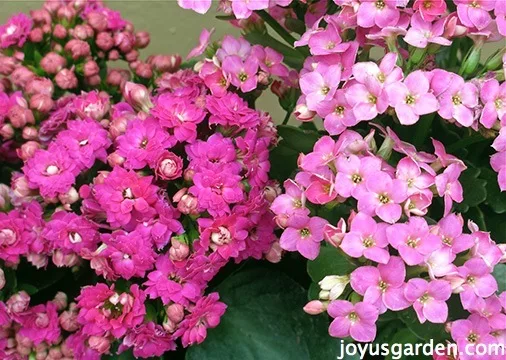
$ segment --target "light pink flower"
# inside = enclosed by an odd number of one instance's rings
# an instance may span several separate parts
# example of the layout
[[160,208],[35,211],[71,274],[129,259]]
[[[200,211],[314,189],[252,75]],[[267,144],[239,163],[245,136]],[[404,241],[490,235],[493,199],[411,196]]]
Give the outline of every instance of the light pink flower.
[[208,11],[211,6],[212,2],[212,0],[178,0],[178,5],[184,9],[189,9],[193,10],[198,13],[203,14],[204,14]]
[[462,171],[464,170],[463,165],[456,163],[452,163],[445,169],[443,173],[436,176],[435,181],[436,186],[439,196],[444,196],[444,216],[448,215],[451,210],[452,206],[452,201],[459,203],[463,201],[463,190],[462,186],[458,180]]
[[449,248],[443,247],[433,252],[428,256],[426,257],[425,262],[427,266],[429,275],[433,279],[445,276],[449,274],[456,274],[457,269],[453,262],[457,256]]
[[334,161],[337,156],[337,152],[336,143],[330,136],[323,136],[316,142],[313,148],[313,151],[308,154],[303,156],[299,162],[301,167],[304,171],[311,172],[316,172],[320,169],[324,168]]
[[376,79],[371,76],[367,76],[364,83],[356,83],[350,86],[345,89],[345,96],[347,101],[353,108],[353,113],[357,121],[371,120],[379,114],[384,113],[388,107],[388,96],[386,91],[384,91],[381,85]]
[[269,8],[269,4],[270,4],[269,0],[233,0],[231,6],[232,4],[232,10],[237,19],[245,19],[251,16],[254,10],[260,10]]
[[455,254],[457,254],[470,249],[474,246],[475,242],[472,235],[462,233],[464,222],[462,217],[455,214],[449,214],[439,221],[436,227],[431,231],[440,237],[442,242],[442,246],[450,249]]
[[369,78],[377,82],[381,87],[388,86],[388,85],[402,80],[403,76],[402,69],[396,65],[398,54],[390,52],[383,57],[378,65],[373,62],[358,62],[354,64],[352,69],[353,73],[353,76],[359,83],[366,84]]
[[362,0],[359,5],[357,15],[357,24],[362,27],[366,28],[370,28],[376,25],[381,28],[388,26],[395,25],[398,21],[400,17],[400,12],[396,7],[398,2],[394,0]]
[[257,74],[259,63],[257,58],[253,56],[248,57],[244,62],[239,56],[234,55],[225,57],[222,65],[222,69],[225,75],[230,77],[231,84],[241,89],[242,92],[249,92],[256,88],[258,79]]
[[396,178],[405,182],[407,186],[407,191],[408,197],[416,193],[419,193],[428,188],[434,184],[434,176],[426,172],[423,172],[416,162],[409,157],[405,157],[398,162],[396,170]]
[[445,302],[451,297],[451,286],[447,281],[441,280],[434,280],[430,282],[420,278],[416,278],[408,281],[405,288],[404,293],[407,300],[413,303],[413,307],[420,322],[423,323],[427,320],[433,323],[445,323],[448,317],[448,306]]
[[443,15],[447,8],[445,0],[415,0],[413,4],[413,9],[418,10],[423,20],[428,21],[434,21],[439,15]]
[[444,37],[444,21],[438,21],[433,24],[423,19],[420,13],[415,13],[411,19],[411,26],[404,37],[404,41],[413,46],[419,48],[426,48],[430,44],[435,44],[447,46],[451,45],[452,42]]
[[484,106],[481,113],[480,123],[487,128],[492,128],[498,119],[502,124],[506,125],[506,83],[500,83],[495,79],[490,79],[483,84],[480,91],[480,97]]
[[344,197],[352,196],[358,198],[360,193],[367,192],[366,186],[366,182],[370,175],[375,173],[381,170],[381,161],[378,157],[368,156],[361,158],[355,155],[343,156],[345,155],[340,155],[336,161],[336,167],[337,171],[336,178],[336,188],[339,194]]
[[200,56],[204,53],[210,42],[211,37],[214,32],[214,28],[210,29],[212,30],[203,29],[199,37],[199,45],[192,49],[187,56],[186,59],[189,59]]
[[354,340],[362,342],[370,342],[374,340],[376,336],[376,326],[375,324],[379,316],[378,309],[372,304],[365,302],[359,302],[353,305],[351,302],[340,300],[334,300],[329,305],[327,311],[330,316],[334,318],[329,328],[329,334],[334,337],[344,338],[351,336]]
[[495,8],[495,0],[454,0],[457,6],[457,13],[460,20],[464,25],[471,28],[475,27],[479,30],[486,28],[492,20],[491,16],[489,12]]
[[441,117],[448,120],[454,119],[463,126],[468,127],[472,125],[474,121],[473,109],[478,105],[478,88],[473,84],[468,82],[466,83],[463,78],[457,75],[453,75],[450,83],[447,89],[439,96],[440,106],[438,112]]
[[287,228],[285,229],[280,238],[280,246],[287,251],[298,251],[303,256],[308,259],[313,260],[318,256],[320,249],[320,243],[323,239],[323,230],[327,222],[326,220],[318,217],[298,216],[294,216],[289,219]]
[[454,341],[457,343],[460,354],[459,360],[487,360],[491,359],[487,354],[477,357],[477,345],[482,344],[486,345],[496,343],[495,338],[490,334],[491,329],[487,319],[477,314],[473,314],[467,319],[463,319],[452,322],[451,331],[451,335]]
[[299,213],[309,215],[309,210],[305,206],[305,196],[304,191],[297,183],[290,179],[289,179],[284,182],[283,186],[285,190],[285,192],[277,197],[273,202],[271,206],[271,210],[277,215],[290,215],[295,213]]
[[341,80],[341,67],[338,65],[327,66],[321,62],[314,71],[305,73],[300,79],[300,85],[302,93],[306,96],[306,104],[310,110],[317,110],[321,102],[328,101],[332,99],[338,87]]
[[465,309],[470,309],[476,306],[479,298],[485,298],[490,296],[496,292],[498,288],[497,282],[491,273],[491,269],[481,258],[471,258],[462,266],[458,268],[458,276],[462,279],[463,283],[459,288],[460,293],[460,297],[462,304]]

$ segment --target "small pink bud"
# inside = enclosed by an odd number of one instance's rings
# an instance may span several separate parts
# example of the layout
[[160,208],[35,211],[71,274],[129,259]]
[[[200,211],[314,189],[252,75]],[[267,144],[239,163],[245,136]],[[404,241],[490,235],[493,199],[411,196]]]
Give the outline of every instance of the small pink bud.
[[171,260],[176,261],[182,261],[188,257],[190,252],[189,246],[185,244],[180,241],[175,237],[174,236],[171,240],[171,248],[169,249],[169,253]]
[[28,182],[25,176],[23,175],[19,175],[21,176],[14,176],[12,180],[11,187],[13,191],[14,197],[19,198],[23,198],[27,197],[32,196],[35,194],[34,190],[33,190],[29,187]]
[[68,41],[65,46],[65,51],[69,52],[74,60],[76,60],[80,58],[84,58],[88,57],[91,53],[90,45],[86,42],[82,40],[75,39],[71,39],[73,40]]
[[317,315],[322,313],[326,310],[327,306],[322,302],[318,300],[313,300],[306,304],[303,309],[307,314],[312,315]]
[[67,22],[71,22],[76,15],[76,11],[72,6],[68,5],[69,6],[61,6],[57,11],[57,18],[61,20],[66,20]]
[[0,210],[5,210],[9,207],[10,203],[10,189],[8,185],[4,184],[0,184]]
[[198,214],[197,207],[198,209],[198,202],[196,198],[192,195],[188,194],[184,194],[181,198],[177,205],[177,209],[182,213],[187,215],[192,214]]
[[107,158],[107,161],[110,166],[113,167],[117,165],[121,165],[125,162],[125,158],[120,155],[116,152],[112,152],[114,153],[109,154]]
[[106,15],[100,12],[95,11],[90,13],[89,13],[87,17],[88,24],[95,30],[99,32],[102,32],[106,30],[108,26],[108,22],[107,17]]
[[108,51],[113,48],[114,44],[114,40],[111,34],[107,32],[100,32],[97,36],[96,41],[97,47],[104,51]]
[[182,59],[180,55],[175,54],[173,55],[155,55],[151,56],[147,59],[147,63],[151,65],[153,69],[159,72],[168,72],[172,73],[178,71],[182,62]]
[[67,306],[68,304],[68,300],[67,296],[64,292],[58,291],[60,292],[57,292],[54,299],[53,298],[53,303],[56,305],[58,310],[60,311],[64,310]]
[[34,141],[29,141],[25,143],[24,143],[20,148],[16,150],[18,156],[21,160],[26,161],[31,158],[32,158],[36,150],[40,149],[40,145],[38,142]]
[[269,250],[265,255],[266,260],[272,263],[279,263],[281,260],[283,251],[279,243],[279,241],[275,241],[277,242],[274,242]]
[[19,66],[13,71],[11,75],[11,79],[14,85],[15,85],[22,88],[31,80],[35,78],[35,74],[31,71],[23,66]]
[[10,122],[14,128],[21,128],[28,124],[34,124],[35,120],[32,111],[23,107],[18,105],[13,105],[9,110],[8,115]]
[[153,73],[151,65],[150,65],[146,63],[141,63],[136,67],[135,72],[135,74],[142,78],[148,79],[152,77],[153,77]]
[[62,204],[69,204],[69,205],[73,204],[79,200],[79,195],[77,191],[74,187],[72,187],[64,194],[57,195],[59,200]]
[[86,84],[93,87],[96,87],[101,83],[101,79],[99,75],[98,74],[90,77],[86,77],[85,80]]
[[74,38],[81,40],[86,40],[93,37],[94,33],[94,31],[92,27],[86,24],[82,25],[77,25],[73,30],[71,34]]
[[45,78],[34,78],[27,83],[24,90],[26,95],[30,95],[41,94],[46,95],[50,97],[54,94],[54,86],[53,82],[49,79]]
[[107,353],[109,350],[111,344],[109,339],[108,339],[104,337],[95,336],[91,336],[88,340],[88,344],[90,348],[96,351],[101,354]]
[[51,109],[52,109],[54,105],[54,101],[52,100],[51,96],[44,94],[34,94],[30,99],[30,108],[33,110],[39,111],[40,113],[45,114],[49,113]]
[[31,30],[29,34],[29,40],[34,43],[38,43],[42,42],[44,37],[44,33],[42,28],[35,28]]
[[147,47],[149,45],[150,41],[150,36],[148,32],[142,31],[141,32],[137,32],[135,35],[135,44],[136,48],[143,49]]
[[129,78],[128,76],[125,78],[122,73],[123,72],[114,69],[110,70],[107,76],[106,81],[108,85],[114,86],[121,87],[123,83],[125,83]]
[[127,118],[123,116],[121,116],[112,120],[109,127],[109,132],[113,140],[117,138],[119,136],[125,133],[128,122]]
[[7,308],[11,313],[18,314],[23,312],[27,310],[29,305],[30,300],[30,296],[24,291],[20,291],[9,298],[6,303]]
[[195,174],[195,170],[191,169],[186,169],[184,172],[184,180],[188,182],[192,182]]
[[0,56],[0,74],[2,75],[9,76],[14,70],[16,65],[16,61],[17,60],[12,57],[4,56]]
[[63,69],[56,75],[55,80],[56,83],[61,89],[66,90],[75,89],[78,85],[78,80],[73,70],[65,69]]
[[48,360],[59,360],[63,358],[63,355],[59,347],[53,347],[49,349],[48,356]]
[[2,268],[0,268],[0,290],[4,287],[6,283],[5,276],[4,272]]
[[139,57],[139,52],[137,50],[133,50],[131,51],[125,55],[125,57],[126,61],[130,63],[133,62],[137,61]]
[[269,74],[263,71],[260,71],[258,74],[258,82],[260,85],[267,86],[269,85],[270,79]]
[[118,32],[114,34],[114,43],[117,48],[124,54],[128,53],[129,52],[133,49],[135,42],[135,36],[131,33],[124,31],[126,32]]
[[61,40],[66,38],[67,34],[67,30],[64,26],[60,24],[56,24],[53,30],[53,36],[56,38]]
[[90,60],[85,63],[83,71],[84,72],[84,76],[88,77],[93,76],[99,74],[100,69],[98,65],[95,61],[91,60]]
[[175,303],[170,305],[166,308],[166,312],[168,319],[177,324],[183,320],[185,314],[184,313],[184,307],[180,304]]
[[60,250],[56,250],[53,252],[52,259],[53,263],[58,267],[71,267],[76,265],[79,263],[80,259],[78,255],[74,253],[66,254],[64,253]]
[[278,226],[283,229],[287,227],[289,218],[288,215],[282,214],[280,214],[275,217],[275,221]]
[[272,203],[276,197],[280,195],[282,192],[281,188],[278,182],[273,180],[272,180],[264,187],[264,191],[263,192],[266,200],[270,203]]
[[157,176],[158,177],[164,180],[173,180],[182,176],[183,161],[180,157],[173,153],[169,151],[165,151],[160,157],[157,162],[156,169],[155,171]]
[[35,24],[41,25],[46,24],[46,25],[50,25],[52,21],[51,18],[51,14],[45,9],[36,9],[38,10],[34,10],[30,11],[30,14]]
[[0,135],[4,140],[8,140],[12,138],[14,135],[14,129],[11,124],[7,124],[9,123],[2,125],[0,128]]
[[141,110],[148,113],[153,106],[150,98],[150,94],[148,90],[145,86],[131,82],[127,82],[123,90],[123,95],[126,101],[133,107],[138,110]]
[[299,120],[303,122],[311,121],[314,117],[316,114],[315,112],[308,109],[306,104],[302,103],[301,104],[297,104],[294,112],[294,116]]
[[163,323],[162,324],[163,329],[169,333],[173,333],[177,328],[177,324],[172,321],[169,319],[165,319]]
[[120,57],[120,52],[114,49],[109,52],[108,59],[111,61],[115,61],[119,59]]
[[177,191],[175,195],[173,196],[172,200],[177,203],[177,202],[181,201],[182,197],[187,193],[188,189],[189,188],[181,188],[181,189]]

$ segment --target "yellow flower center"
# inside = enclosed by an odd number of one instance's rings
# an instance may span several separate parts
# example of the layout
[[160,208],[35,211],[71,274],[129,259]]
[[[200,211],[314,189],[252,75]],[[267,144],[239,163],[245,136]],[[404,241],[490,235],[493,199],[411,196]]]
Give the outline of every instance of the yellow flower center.
[[410,95],[407,95],[405,101],[407,105],[414,105],[416,100],[414,96]]
[[363,179],[362,178],[359,174],[353,174],[351,178],[352,182],[356,184],[357,184],[361,183]]
[[462,100],[460,96],[458,95],[453,95],[452,97],[452,101],[455,106],[461,105],[462,104]]
[[308,237],[310,234],[310,230],[306,228],[304,228],[300,230],[300,234],[302,238]]
[[390,198],[385,194],[380,194],[378,198],[380,202],[380,203],[385,204],[389,203],[390,202]]
[[380,10],[384,9],[386,4],[385,3],[383,0],[377,0],[375,3],[376,8],[379,10]]

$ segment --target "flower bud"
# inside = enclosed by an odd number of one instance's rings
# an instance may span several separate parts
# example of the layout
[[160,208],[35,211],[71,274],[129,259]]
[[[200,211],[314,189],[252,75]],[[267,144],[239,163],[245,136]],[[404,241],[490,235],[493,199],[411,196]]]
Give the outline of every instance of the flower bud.
[[36,9],[38,10],[34,10],[30,11],[30,13],[31,17],[35,24],[40,25],[50,25],[52,21],[51,18],[51,14],[45,9]]
[[64,90],[68,90],[76,88],[78,85],[78,80],[74,73],[74,71],[69,69],[63,69],[56,75],[55,80],[56,83],[60,88]]
[[317,315],[322,313],[326,311],[327,305],[324,303],[318,300],[314,300],[309,302],[305,305],[303,309],[307,314],[312,315]]
[[332,276],[327,276],[322,280],[319,283],[320,288],[325,292],[325,297],[320,299],[327,300],[336,300],[340,296],[341,296],[350,280],[350,277],[347,275],[342,276],[334,275],[330,275]]
[[155,55],[151,56],[147,59],[147,63],[151,65],[153,69],[159,72],[168,72],[172,73],[178,71],[182,62],[182,59],[180,55],[174,54],[176,55]]
[[91,336],[88,340],[88,344],[90,348],[96,351],[101,354],[107,353],[109,350],[111,345],[110,340],[105,337],[95,336]]
[[337,228],[327,223],[324,227],[324,238],[326,242],[333,246],[337,248],[339,247],[346,233],[347,225],[346,227],[346,222],[343,218],[338,221]]
[[53,253],[52,258],[53,264],[57,266],[58,267],[70,267],[74,266],[78,264],[80,258],[74,253],[66,254],[64,253],[60,250],[55,250]]
[[13,57],[5,56],[0,56],[0,74],[2,75],[9,76],[14,70],[16,65],[16,61]]
[[88,57],[91,53],[91,51],[90,47],[88,43],[82,40],[74,39],[73,39],[66,43],[65,47],[65,51],[69,52],[74,60],[76,60],[80,58],[84,58]]
[[100,70],[99,66],[98,65],[95,61],[91,60],[88,60],[84,65],[84,67],[83,72],[85,77],[90,77],[99,74]]
[[180,304],[175,303],[170,305],[166,308],[166,312],[168,319],[177,324],[183,320],[185,314],[184,313],[184,307]]
[[19,66],[13,71],[11,75],[11,79],[14,85],[15,85],[22,88],[31,80],[35,78],[35,74],[31,71],[25,67],[21,66]]
[[47,360],[59,360],[63,358],[63,355],[59,347],[53,347],[49,349]]
[[69,204],[69,205],[73,204],[79,200],[79,195],[77,191],[74,187],[72,187],[64,194],[57,195],[59,200],[62,204]]
[[171,320],[167,318],[167,320],[166,318],[162,324],[162,326],[166,332],[171,333],[173,333],[177,328],[177,324],[172,321]]
[[278,182],[274,180],[271,180],[264,188],[263,193],[266,200],[270,203],[272,203],[277,196],[279,196],[282,192],[281,188]]
[[297,104],[294,112],[294,116],[300,121],[304,122],[311,121],[317,113],[308,109],[306,104],[304,103],[299,103],[301,104]]
[[92,11],[94,12],[90,12],[87,16],[87,21],[90,26],[95,30],[99,32],[102,32],[106,30],[108,26],[108,20],[106,15],[102,13],[97,11]]
[[114,44],[114,40],[111,34],[107,32],[102,32],[97,35],[96,42],[97,47],[104,51],[108,51],[113,48]]
[[183,161],[180,157],[173,153],[169,151],[165,151],[160,157],[157,161],[155,173],[156,172],[156,176],[164,180],[173,180],[182,176]]
[[118,32],[114,34],[114,43],[117,48],[124,54],[128,53],[129,52],[133,49],[135,41],[135,39],[134,35],[128,32]]
[[125,55],[125,60],[130,63],[137,61],[139,57],[139,52],[137,50],[133,50],[131,51]]
[[7,124],[9,123],[2,125],[0,128],[0,135],[4,140],[8,140],[12,138],[14,135],[14,129],[11,124]]
[[40,145],[38,142],[34,141],[29,141],[25,143],[24,143],[20,148],[16,150],[18,156],[21,160],[26,161],[31,158],[32,158],[36,150],[40,149]]
[[66,38],[67,34],[67,30],[64,26],[60,24],[56,24],[53,30],[53,36],[58,39],[62,40]]
[[3,289],[6,283],[4,271],[1,267],[0,269],[0,290]]
[[279,241],[275,241],[271,246],[269,250],[265,255],[265,259],[270,262],[273,263],[278,263],[281,261],[283,250],[280,245]]
[[28,182],[25,176],[23,175],[14,175],[12,179],[11,187],[13,191],[13,195],[18,198],[23,198],[35,195],[35,192],[29,187]]
[[61,20],[65,20],[69,23],[73,20],[76,15],[76,11],[72,6],[68,5],[69,6],[62,6],[57,10],[56,15],[57,13],[57,18]]
[[21,291],[13,295],[7,300],[6,304],[8,311],[12,313],[17,314],[21,313],[27,310],[29,305],[30,300],[30,296],[24,291]]
[[25,87],[25,94],[30,95],[41,94],[46,95],[50,97],[54,94],[54,87],[53,83],[50,79],[44,78],[34,78],[27,83]]
[[150,36],[148,32],[142,31],[141,32],[137,32],[135,35],[135,47],[139,49],[143,49],[147,47],[149,45],[150,41]]
[[154,76],[153,75],[152,66],[146,63],[141,63],[136,67],[135,72],[135,74],[140,77],[145,79],[149,79]]
[[192,215],[198,214],[198,203],[197,198],[192,195],[188,194],[186,194],[181,197],[181,199],[177,204],[177,209],[182,213],[187,215],[194,214]]
[[23,107],[19,105],[14,105],[8,110],[8,115],[10,122],[14,128],[20,128],[24,127],[27,123],[34,124],[35,120],[32,111]]
[[94,33],[93,28],[90,26],[86,24],[82,25],[77,25],[72,31],[71,35],[76,39],[82,40],[84,41],[88,39],[93,37]]
[[171,248],[169,249],[169,253],[171,260],[176,261],[182,261],[188,257],[190,252],[189,246],[185,244],[177,239],[177,237],[173,237],[171,240]]
[[127,82],[123,90],[123,95],[126,101],[133,107],[138,110],[141,110],[148,113],[153,106],[150,98],[150,94],[148,90],[145,86],[131,82]]
[[101,79],[99,75],[98,74],[90,77],[86,77],[85,80],[86,84],[93,87],[96,87],[101,83]]
[[124,87],[124,85],[129,79],[129,74],[125,75],[124,77],[124,72],[114,69],[113,69],[109,71],[109,72],[106,79],[107,84],[111,86]]
[[44,33],[42,28],[35,28],[31,30],[29,34],[29,40],[34,43],[38,43],[42,42],[44,37]]
[[68,303],[68,299],[66,294],[64,292],[58,291],[60,292],[57,292],[54,299],[53,298],[53,302],[57,307],[58,311],[62,311],[63,310],[67,307]]
[[10,189],[8,185],[4,184],[0,184],[0,210],[5,210],[9,207],[10,203]]
[[78,322],[77,321],[77,312],[72,310],[69,310],[62,312],[60,316],[59,317],[59,322],[62,328],[67,331],[70,332],[76,331],[80,326]]
[[116,152],[113,152],[107,156],[107,161],[110,166],[113,167],[117,165],[121,165],[125,162],[125,158],[118,154],[120,153]]
[[52,109],[54,105],[54,101],[52,100],[51,96],[44,94],[34,94],[30,99],[30,108],[33,110],[39,111],[40,113],[45,114],[49,113],[51,109]]

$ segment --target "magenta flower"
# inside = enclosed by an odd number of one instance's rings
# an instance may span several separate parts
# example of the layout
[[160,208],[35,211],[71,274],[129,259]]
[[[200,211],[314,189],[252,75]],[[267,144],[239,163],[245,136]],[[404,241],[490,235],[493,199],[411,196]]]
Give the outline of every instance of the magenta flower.
[[433,24],[423,19],[421,13],[415,13],[411,19],[411,26],[404,37],[404,41],[413,46],[419,48],[426,48],[430,44],[435,44],[447,46],[451,45],[452,42],[443,36],[445,31],[444,25],[444,21],[438,21]]
[[316,172],[321,169],[326,167],[336,159],[337,155],[337,150],[335,141],[329,136],[323,136],[316,142],[313,148],[313,151],[306,155],[304,155],[300,161],[300,167],[304,170],[308,172]]
[[214,28],[210,29],[212,30],[203,29],[199,37],[199,42],[198,46],[197,46],[190,51],[186,58],[187,60],[192,58],[197,57],[203,54],[208,46],[210,42],[211,37],[214,32]]
[[496,292],[498,288],[497,282],[491,273],[491,269],[481,258],[471,258],[462,266],[458,268],[458,274],[463,282],[460,288],[460,298],[464,309],[470,309],[475,307],[480,297],[481,298],[485,298],[490,296]]
[[228,92],[221,97],[215,96],[206,96],[206,105],[207,109],[211,115],[209,119],[209,124],[218,124],[229,127],[236,127],[240,129],[247,129],[255,127],[259,125],[261,121],[259,113],[249,107],[245,100],[244,100],[236,94],[231,92]]
[[442,242],[443,247],[449,248],[455,255],[470,249],[474,246],[475,242],[472,235],[462,233],[464,222],[462,217],[455,214],[449,214],[439,221],[434,233],[440,237]]
[[381,171],[369,174],[366,184],[367,192],[358,194],[358,210],[362,211],[371,216],[376,215],[386,222],[393,223],[399,220],[402,213],[402,209],[400,205],[407,197],[407,187],[405,183],[397,179],[393,179],[386,173]]
[[120,353],[129,348],[133,348],[133,355],[137,358],[147,358],[155,356],[162,356],[166,351],[176,350],[176,345],[171,335],[164,330],[163,327],[151,321],[150,322],[142,324],[129,331],[123,339],[118,351]]
[[[474,355],[477,351],[476,347],[481,344],[487,345],[496,343],[495,338],[490,334],[491,329],[487,319],[477,314],[473,314],[467,319],[463,319],[452,322],[451,331],[451,335],[453,339],[457,344],[460,355],[459,359],[466,360],[476,360],[477,356]],[[488,355],[480,356],[482,360],[490,359]]]
[[163,153],[165,149],[175,145],[176,139],[172,137],[160,126],[156,120],[149,118],[145,120],[136,119],[129,122],[125,133],[116,139],[117,145],[117,150],[118,154],[125,158],[124,167],[128,169],[141,169],[147,166],[154,167],[157,161]]
[[357,258],[364,256],[366,258],[384,264],[388,263],[390,256],[388,250],[384,248],[388,247],[388,241],[386,235],[386,231],[387,225],[383,223],[376,223],[374,219],[364,213],[360,212],[355,216],[351,222],[350,232],[345,234],[340,246],[343,251],[350,256]]
[[42,304],[29,308],[29,310],[21,314],[18,322],[22,325],[19,331],[19,335],[30,339],[35,346],[45,341],[48,344],[57,344],[61,332],[58,317],[57,306],[52,302],[50,301],[45,304]]
[[280,238],[280,247],[288,251],[298,251],[303,256],[308,259],[313,260],[318,256],[320,249],[320,243],[324,237],[323,235],[324,227],[328,222],[324,219],[317,217],[311,217],[304,215],[298,215],[291,217],[288,221],[288,227],[283,232]]
[[345,89],[345,96],[347,101],[353,108],[353,113],[357,121],[371,120],[379,114],[384,113],[388,107],[388,96],[386,91],[384,91],[381,84],[371,76],[367,76],[364,83],[355,83]]
[[413,9],[418,11],[422,19],[429,22],[434,21],[439,15],[443,15],[447,8],[445,0],[415,0],[413,4]]
[[498,119],[502,125],[506,120],[506,85],[503,81],[501,85],[496,79],[490,79],[485,82],[481,88],[480,97],[484,105],[484,107],[481,112],[480,123],[489,129],[492,128]]
[[6,23],[0,26],[0,48],[6,49],[7,48],[14,45],[20,48],[23,46],[28,37],[33,25],[32,19],[23,13],[19,13],[10,17]]
[[306,104],[310,110],[317,110],[322,102],[332,100],[341,80],[341,66],[337,65],[328,66],[320,62],[314,71],[308,72],[300,77],[300,87],[302,92],[306,97]]
[[439,97],[440,105],[438,112],[441,117],[448,120],[454,119],[463,126],[468,127],[472,125],[474,121],[473,109],[478,105],[478,89],[474,84],[465,82],[463,78],[457,75],[454,75],[449,86]]
[[420,323],[424,323],[427,320],[433,323],[445,323],[448,317],[448,306],[445,302],[450,298],[452,291],[451,286],[449,282],[442,280],[434,280],[430,282],[420,278],[414,278],[407,282],[404,292],[406,299],[412,303]]
[[181,337],[181,340],[184,347],[195,344],[199,344],[203,342],[207,336],[207,328],[214,328],[219,325],[221,316],[225,313],[227,306],[223,303],[219,301],[219,294],[215,292],[199,299],[189,314],[180,323],[174,335],[175,338]]
[[23,171],[28,181],[28,185],[33,189],[39,189],[40,193],[43,197],[53,198],[60,194],[66,194],[75,182],[76,168],[75,163],[68,155],[67,150],[55,144],[47,150],[40,149],[35,152],[33,157],[28,160],[23,167]]
[[326,204],[334,200],[338,196],[335,186],[334,173],[329,169],[324,169],[319,174],[315,174],[311,175],[305,193],[308,200],[314,204]]
[[412,216],[406,224],[397,224],[389,226],[386,230],[387,237],[389,242],[394,248],[398,250],[400,255],[407,265],[414,266],[423,263],[425,257],[441,247],[441,240],[436,236],[430,233],[427,222],[421,217]]
[[209,9],[211,7],[212,1],[213,0],[178,0],[178,4],[181,8],[186,9],[190,9],[196,12],[201,14],[205,14]]
[[334,337],[345,338],[350,336],[355,340],[361,342],[372,342],[376,336],[376,324],[379,314],[378,309],[373,305],[367,302],[359,302],[353,305],[351,302],[340,300],[334,300],[329,305],[327,309],[328,314],[334,318],[329,328],[329,334]]
[[201,218],[198,222],[201,234],[200,237],[200,244],[205,249],[211,249],[216,252],[226,260],[238,257],[240,252],[246,249],[246,245],[245,241],[248,236],[248,230],[250,226],[250,223],[247,218],[234,215],[215,219],[207,219]]
[[430,86],[429,81],[423,71],[414,71],[408,75],[402,83],[398,82],[390,84],[386,89],[389,99],[390,105],[394,107],[398,118],[401,124],[406,125],[411,125],[417,122],[420,116],[438,111],[439,105],[437,99],[430,91]]
[[404,297],[406,270],[405,265],[400,257],[392,256],[387,264],[379,264],[377,268],[372,266],[362,266],[353,271],[351,275],[351,286],[360,295],[364,296],[364,301],[376,305],[379,310],[380,314],[384,313],[387,309],[397,311],[405,309],[412,304]]
[[230,78],[231,84],[237,87],[243,92],[249,92],[256,88],[258,79],[257,76],[257,72],[259,67],[259,63],[257,58],[253,56],[248,57],[244,62],[240,57],[233,55],[232,56],[228,56],[223,60],[222,67],[224,74]]
[[462,171],[464,170],[462,165],[458,163],[452,163],[445,169],[443,173],[436,176],[435,181],[436,186],[439,196],[444,196],[444,216],[448,215],[452,207],[452,201],[459,203],[463,201],[463,190],[462,186],[458,180]]
[[457,13],[460,20],[464,25],[471,28],[475,27],[479,30],[482,30],[486,28],[492,20],[491,16],[489,11],[494,10],[495,5],[495,1],[479,0],[455,0],[457,7]]
[[357,24],[361,27],[370,28],[376,25],[380,28],[395,25],[398,21],[400,17],[400,11],[396,8],[397,4],[397,1],[391,0],[361,0],[358,8],[357,17]]

